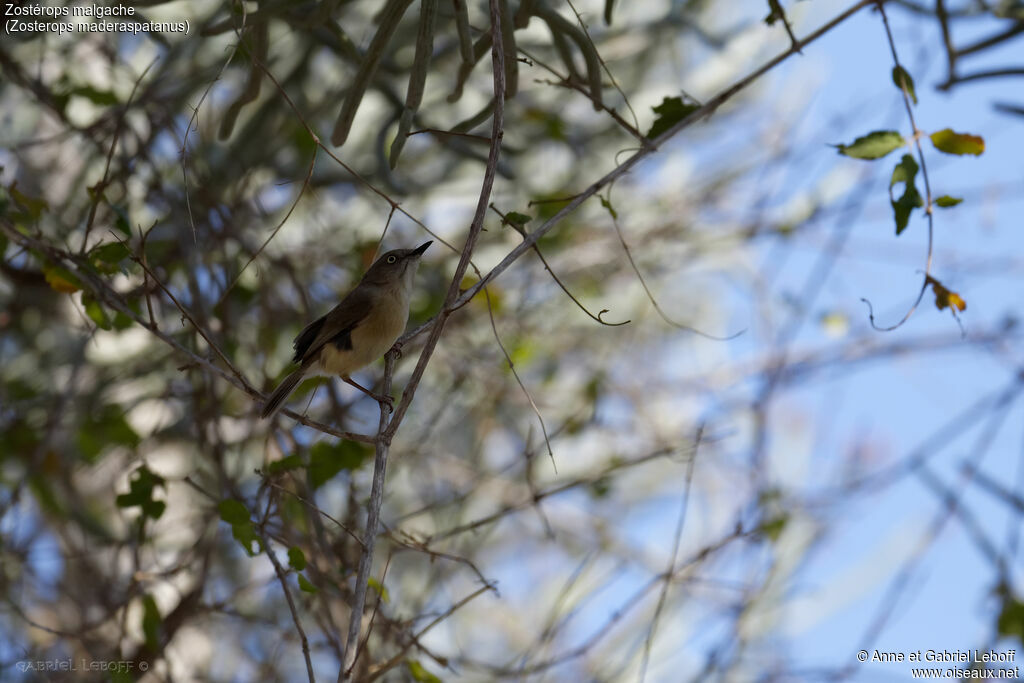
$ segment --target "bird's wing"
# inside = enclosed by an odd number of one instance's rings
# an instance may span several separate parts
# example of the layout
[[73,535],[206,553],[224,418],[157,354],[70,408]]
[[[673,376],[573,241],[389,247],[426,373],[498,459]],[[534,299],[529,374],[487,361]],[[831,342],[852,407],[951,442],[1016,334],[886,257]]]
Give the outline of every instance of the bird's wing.
[[371,297],[365,290],[355,289],[333,309],[329,313],[310,324],[297,336],[293,344],[295,351],[293,362],[304,362],[315,356],[324,344],[332,342],[342,350],[352,350],[350,335],[352,330],[369,315],[371,308]]

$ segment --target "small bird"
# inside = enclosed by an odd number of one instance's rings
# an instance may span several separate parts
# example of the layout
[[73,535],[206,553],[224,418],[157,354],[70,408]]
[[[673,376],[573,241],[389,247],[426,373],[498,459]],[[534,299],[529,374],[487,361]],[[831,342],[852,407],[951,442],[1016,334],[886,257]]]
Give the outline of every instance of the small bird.
[[433,241],[429,241],[414,249],[400,249],[385,253],[371,266],[354,289],[333,309],[304,328],[295,339],[293,362],[301,365],[285,378],[269,397],[263,407],[260,417],[268,418],[274,415],[303,379],[310,376],[340,376],[343,380],[392,408],[393,398],[375,394],[352,380],[350,375],[378,359],[390,350],[406,327],[414,277],[422,255]]

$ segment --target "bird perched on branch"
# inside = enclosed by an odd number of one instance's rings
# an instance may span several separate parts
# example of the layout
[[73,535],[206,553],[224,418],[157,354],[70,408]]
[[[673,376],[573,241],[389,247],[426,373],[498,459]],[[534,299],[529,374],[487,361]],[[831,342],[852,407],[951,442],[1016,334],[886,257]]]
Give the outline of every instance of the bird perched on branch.
[[429,241],[414,249],[401,249],[385,253],[371,266],[354,289],[333,309],[304,328],[295,339],[293,362],[301,365],[285,378],[269,397],[263,407],[260,417],[268,418],[276,413],[302,380],[311,376],[339,376],[346,382],[393,409],[393,398],[373,393],[352,380],[350,375],[381,357],[391,349],[407,324],[413,281],[422,255],[433,241]]

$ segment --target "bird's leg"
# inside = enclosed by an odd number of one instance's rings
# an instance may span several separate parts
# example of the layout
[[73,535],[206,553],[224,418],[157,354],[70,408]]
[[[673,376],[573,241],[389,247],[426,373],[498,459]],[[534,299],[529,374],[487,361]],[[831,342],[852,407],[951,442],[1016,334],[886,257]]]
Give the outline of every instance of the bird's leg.
[[402,342],[396,340],[389,352],[394,354],[395,360],[400,360],[403,356],[402,348],[403,346]]
[[350,378],[342,376],[343,381],[358,389],[367,395],[373,398],[382,404],[386,404],[388,406],[390,413],[394,411],[394,397],[377,394],[359,384]]

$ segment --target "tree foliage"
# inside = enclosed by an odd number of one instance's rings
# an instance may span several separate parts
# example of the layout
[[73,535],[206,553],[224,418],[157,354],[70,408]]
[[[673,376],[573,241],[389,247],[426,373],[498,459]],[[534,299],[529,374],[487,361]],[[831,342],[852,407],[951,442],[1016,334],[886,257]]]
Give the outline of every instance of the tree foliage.
[[[960,496],[969,487],[1017,519],[1023,495],[980,463],[1023,385],[1019,370],[968,407],[907,425],[885,413],[881,428],[923,439],[924,446],[895,454],[850,423],[811,449],[805,423],[831,424],[832,379],[940,351],[1001,355],[1020,336],[1013,318],[980,317],[968,334],[960,316],[976,310],[968,276],[935,250],[962,246],[949,225],[978,198],[944,169],[985,163],[995,143],[944,113],[891,21],[940,32],[924,52],[949,69],[941,88],[1013,76],[1015,66],[964,71],[971,58],[1020,41],[1020,4],[878,2],[745,4],[735,18],[708,2],[362,1],[316,3],[141,3],[132,22],[187,22],[187,31],[85,31],[83,17],[48,18],[42,28],[9,32],[0,48],[0,115],[4,120],[0,206],[0,378],[0,503],[1,661],[30,664],[61,659],[124,664],[118,678],[287,680],[624,679],[744,680],[798,677],[809,668],[780,627],[828,543],[865,503],[912,484],[937,510],[915,553],[892,561],[883,605],[860,634],[874,644],[948,519],[959,519],[986,560],[991,640],[1020,638],[1021,591],[1010,571],[1017,541],[994,541]],[[403,350],[365,376],[397,397],[393,415],[341,383],[307,380],[271,424],[258,420],[260,400],[286,372],[292,338],[352,285],[382,247],[406,247],[429,236],[439,242],[421,267]],[[857,107],[896,106],[897,117],[804,123],[799,106],[777,106],[769,79],[829,51],[834,32],[866,17],[886,66]],[[888,222],[884,245],[927,244],[883,289],[833,292],[849,237],[880,206]],[[857,639],[840,659],[814,662],[814,676],[849,674]],[[980,20],[993,32],[975,43],[959,43],[958,26]],[[887,326],[855,306],[883,297]],[[954,460],[943,448],[978,436],[968,457]],[[854,564],[860,550],[843,536],[838,553]],[[941,314],[916,309],[929,289]]]

